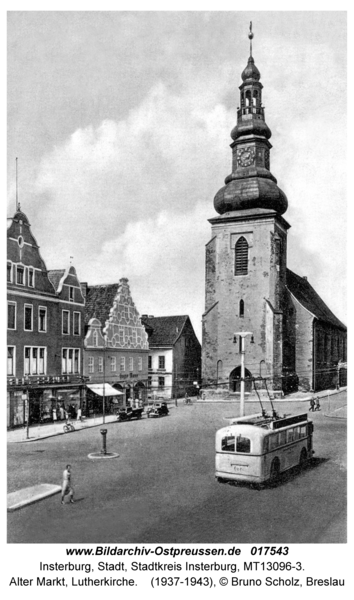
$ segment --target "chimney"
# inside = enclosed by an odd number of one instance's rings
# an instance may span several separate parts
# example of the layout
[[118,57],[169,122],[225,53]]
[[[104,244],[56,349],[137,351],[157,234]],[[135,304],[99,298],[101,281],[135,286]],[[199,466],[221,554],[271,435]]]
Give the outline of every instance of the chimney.
[[306,281],[308,281],[308,277],[307,276],[303,276],[303,279]]

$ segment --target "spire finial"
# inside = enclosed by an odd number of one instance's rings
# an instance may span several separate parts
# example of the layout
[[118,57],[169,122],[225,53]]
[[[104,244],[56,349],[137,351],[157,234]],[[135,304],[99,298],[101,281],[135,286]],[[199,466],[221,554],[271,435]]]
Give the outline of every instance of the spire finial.
[[252,40],[254,36],[253,32],[252,31],[252,22],[250,22],[250,27],[248,36],[250,40],[250,55],[252,58]]

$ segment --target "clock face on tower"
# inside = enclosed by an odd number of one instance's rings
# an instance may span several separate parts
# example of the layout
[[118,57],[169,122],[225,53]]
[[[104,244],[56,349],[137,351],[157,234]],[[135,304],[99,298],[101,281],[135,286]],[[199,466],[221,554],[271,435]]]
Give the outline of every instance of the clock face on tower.
[[255,152],[253,148],[248,147],[240,149],[237,153],[237,155],[238,165],[242,167],[246,167],[251,165],[254,161],[255,156]]

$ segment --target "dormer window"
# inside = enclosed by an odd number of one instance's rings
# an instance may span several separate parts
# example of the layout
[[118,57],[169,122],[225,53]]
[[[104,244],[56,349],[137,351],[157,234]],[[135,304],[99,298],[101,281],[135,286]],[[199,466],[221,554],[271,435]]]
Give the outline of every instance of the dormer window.
[[69,287],[69,300],[70,302],[74,302],[74,287],[70,286]]
[[18,244],[20,248],[23,248],[24,244],[24,240],[22,236],[20,235],[18,238]]

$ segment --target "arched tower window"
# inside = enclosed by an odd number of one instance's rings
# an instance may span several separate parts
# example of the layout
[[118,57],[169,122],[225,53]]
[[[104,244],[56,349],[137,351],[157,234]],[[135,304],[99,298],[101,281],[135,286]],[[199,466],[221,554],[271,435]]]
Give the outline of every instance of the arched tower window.
[[246,106],[250,106],[252,103],[251,91],[249,90],[247,90],[245,94],[246,100]]
[[244,316],[244,301],[241,299],[239,303],[239,317],[243,318]]
[[248,275],[248,244],[245,238],[242,235],[238,240],[235,246],[235,276]]

